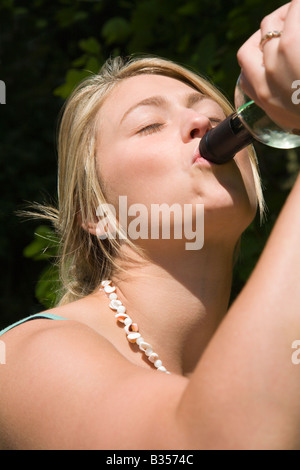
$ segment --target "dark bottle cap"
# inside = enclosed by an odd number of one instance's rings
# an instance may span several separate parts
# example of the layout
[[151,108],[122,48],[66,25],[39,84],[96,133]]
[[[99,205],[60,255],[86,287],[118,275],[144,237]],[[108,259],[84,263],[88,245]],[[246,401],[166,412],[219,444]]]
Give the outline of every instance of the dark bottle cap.
[[236,112],[232,114],[214,128],[207,132],[200,141],[199,150],[202,157],[216,164],[222,164],[228,162],[234,157],[236,153],[252,143],[255,139],[244,126]]

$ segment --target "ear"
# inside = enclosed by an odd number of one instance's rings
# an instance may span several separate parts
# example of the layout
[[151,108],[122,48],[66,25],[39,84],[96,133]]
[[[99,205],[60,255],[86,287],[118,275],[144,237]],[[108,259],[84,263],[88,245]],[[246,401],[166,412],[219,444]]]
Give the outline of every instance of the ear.
[[112,239],[116,239],[117,235],[117,227],[115,226],[116,222],[118,227],[114,206],[104,203],[99,205],[96,211],[96,217],[90,222],[83,222],[82,218],[81,213],[78,213],[78,222],[84,230],[102,240],[104,240],[108,238]]
[[81,226],[84,230],[102,240],[104,240],[108,238],[116,238],[116,230],[109,221],[110,220],[106,217],[96,222],[90,222],[86,224],[86,223],[81,222]]
[[87,223],[83,222],[81,212],[78,212],[77,215],[77,219],[78,225],[82,227],[85,231],[93,235],[97,236],[97,226],[98,222],[96,221]]
[[93,235],[97,236],[97,223],[89,223],[87,224],[82,222],[81,225],[82,228],[89,233]]

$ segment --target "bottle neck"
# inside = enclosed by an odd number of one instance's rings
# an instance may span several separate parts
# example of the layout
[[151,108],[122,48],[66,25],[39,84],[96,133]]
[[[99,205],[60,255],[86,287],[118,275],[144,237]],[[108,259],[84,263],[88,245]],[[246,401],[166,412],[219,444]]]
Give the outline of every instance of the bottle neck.
[[221,164],[230,161],[235,155],[238,152],[253,142],[254,138],[246,128],[240,118],[237,112],[234,112],[217,126],[204,135],[200,142],[199,150],[202,157],[214,163]]

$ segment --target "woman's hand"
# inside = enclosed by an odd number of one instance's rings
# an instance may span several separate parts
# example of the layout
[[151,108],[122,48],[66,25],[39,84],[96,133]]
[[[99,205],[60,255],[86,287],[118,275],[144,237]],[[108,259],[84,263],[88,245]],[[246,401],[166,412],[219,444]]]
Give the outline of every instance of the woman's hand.
[[[261,24],[261,29],[254,34],[238,51],[238,60],[242,70],[241,85],[247,95],[253,99],[277,123],[284,127],[300,129],[300,10],[300,0],[294,0],[264,18]],[[267,33],[274,31],[282,32],[281,37],[268,40],[260,47],[261,40]]]

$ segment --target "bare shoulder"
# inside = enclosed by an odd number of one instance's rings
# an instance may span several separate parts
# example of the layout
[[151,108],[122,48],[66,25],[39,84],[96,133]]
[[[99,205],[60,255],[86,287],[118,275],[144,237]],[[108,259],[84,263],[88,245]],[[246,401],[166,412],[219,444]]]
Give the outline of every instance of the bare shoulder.
[[[188,381],[180,376],[170,376],[157,371],[147,370],[133,364],[124,357],[109,341],[87,325],[74,321],[44,322],[37,320],[19,330],[18,334],[8,333],[4,336],[7,344],[7,359],[5,365],[0,366],[0,448],[21,449],[82,449],[171,448],[182,445],[182,435],[176,423],[176,410]],[[160,424],[162,420],[166,423],[162,431]]]

